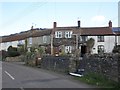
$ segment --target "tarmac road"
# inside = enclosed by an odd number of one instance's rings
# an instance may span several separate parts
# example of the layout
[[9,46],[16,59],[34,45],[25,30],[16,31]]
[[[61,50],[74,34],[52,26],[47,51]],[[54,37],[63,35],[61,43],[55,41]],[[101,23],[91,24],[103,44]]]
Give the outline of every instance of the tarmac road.
[[67,75],[64,75],[60,74],[45,70],[38,68],[36,68],[28,67],[18,63],[6,62],[2,62],[2,88],[20,88],[24,90],[23,88],[95,88],[92,86],[88,85],[81,82],[77,82],[77,81],[71,79],[71,76]]

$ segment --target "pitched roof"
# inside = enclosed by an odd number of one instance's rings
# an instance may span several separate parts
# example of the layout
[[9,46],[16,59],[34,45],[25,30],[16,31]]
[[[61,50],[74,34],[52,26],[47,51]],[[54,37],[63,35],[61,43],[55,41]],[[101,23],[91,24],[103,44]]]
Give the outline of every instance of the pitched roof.
[[81,35],[114,35],[113,30],[112,32],[112,28],[108,27],[95,27],[91,28],[81,28]]
[[47,29],[45,30],[40,30],[33,32],[34,33],[30,36],[33,37],[37,37],[46,35],[50,35],[52,31],[52,29]]
[[7,36],[3,36],[2,38],[2,42],[6,42],[15,41],[19,40],[17,41],[25,39],[28,35],[26,34],[28,33],[23,33],[21,34],[16,34]]
[[114,35],[113,30],[112,32],[112,28],[108,27],[91,27],[83,28],[85,27],[78,28],[77,26],[75,27],[58,27],[54,30],[61,31],[67,31],[72,30],[74,34],[78,34],[79,33],[81,35],[94,35],[92,36],[97,35]]
[[[112,28],[108,27],[92,27],[88,28],[90,27],[86,28],[82,27],[79,28],[76,26],[72,27],[57,27],[54,29],[60,31],[64,30],[62,31],[72,30],[73,32],[73,34],[87,35],[91,36],[90,35],[94,36],[97,35],[115,35],[112,30]],[[15,41],[23,40],[30,37],[37,37],[45,35],[50,35],[51,34],[53,29],[33,29],[31,30],[30,30],[22,32],[19,33],[6,36],[4,36],[0,37],[1,39],[2,37],[2,42],[6,42]]]
[[19,33],[13,34],[6,36],[2,36],[1,39],[2,37],[2,42],[6,42],[15,41],[23,40],[30,37],[37,37],[45,35],[50,35],[50,34],[52,30],[52,29],[41,30],[35,29],[34,30],[30,30]]

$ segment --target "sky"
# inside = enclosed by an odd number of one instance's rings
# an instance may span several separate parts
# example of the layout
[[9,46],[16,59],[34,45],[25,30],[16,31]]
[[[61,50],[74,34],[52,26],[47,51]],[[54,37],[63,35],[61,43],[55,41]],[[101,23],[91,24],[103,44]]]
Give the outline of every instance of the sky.
[[0,25],[0,36],[8,35],[21,32],[24,31],[30,30],[30,29],[33,24],[34,28],[52,28],[53,26],[53,22],[57,22],[57,26],[59,27],[66,26],[77,26],[77,21],[80,20],[81,22],[81,27],[101,27],[108,26],[109,19],[110,20],[111,20],[113,24],[113,27],[117,27],[118,25],[118,1],[112,2],[102,2],[102,0],[101,0],[98,2],[92,1],[94,2],[89,2],[87,1],[85,2],[73,0],[72,2],[70,1],[66,1],[66,2],[63,0],[62,2],[58,1],[51,1],[51,2],[47,0],[42,1],[38,1],[34,0],[35,1],[29,1],[23,2],[22,0],[18,2],[12,1],[7,1],[5,0],[0,2]]

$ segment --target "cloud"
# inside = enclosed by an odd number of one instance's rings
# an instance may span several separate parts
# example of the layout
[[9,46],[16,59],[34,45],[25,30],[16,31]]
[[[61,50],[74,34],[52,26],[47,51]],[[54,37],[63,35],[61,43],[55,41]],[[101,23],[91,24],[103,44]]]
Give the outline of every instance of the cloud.
[[106,21],[106,20],[105,16],[101,15],[98,15],[91,18],[91,24],[94,26],[100,27],[101,26],[106,26],[104,25]]
[[100,16],[95,16],[90,19],[94,22],[99,22],[97,23],[101,22],[104,22],[105,20],[105,16],[99,15]]

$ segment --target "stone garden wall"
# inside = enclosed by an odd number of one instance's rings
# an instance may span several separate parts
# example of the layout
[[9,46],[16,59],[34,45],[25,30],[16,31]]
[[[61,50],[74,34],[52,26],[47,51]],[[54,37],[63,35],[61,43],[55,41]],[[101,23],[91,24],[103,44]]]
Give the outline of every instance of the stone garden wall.
[[85,56],[85,58],[83,58],[83,59],[85,63],[84,62],[85,66],[85,73],[92,72],[96,72],[106,76],[108,78],[113,80],[118,81],[118,79],[120,75],[119,71],[120,73],[120,67],[119,69],[120,65],[120,54],[104,54],[102,55],[95,55]]
[[6,57],[5,61],[12,62],[19,62],[24,60],[25,59],[23,55],[19,56],[13,57]]
[[41,61],[42,61],[41,64],[41,68],[55,71],[65,72],[69,73],[67,72],[73,72],[80,71],[78,70],[84,69],[83,75],[84,74],[86,74],[90,72],[97,73],[101,74],[105,76],[109,79],[116,81],[118,81],[118,79],[120,75],[120,67],[119,69],[120,63],[120,54],[107,54],[99,55],[95,54],[97,55],[85,55],[83,59],[79,58],[80,59],[76,59],[73,55],[72,57],[64,56],[56,56],[58,57],[50,56],[44,56]]
[[56,56],[58,57],[52,56],[44,56],[41,61],[41,68],[55,71],[62,72],[68,72],[69,68],[69,57],[65,56]]

